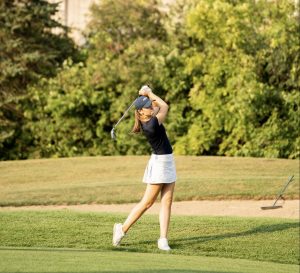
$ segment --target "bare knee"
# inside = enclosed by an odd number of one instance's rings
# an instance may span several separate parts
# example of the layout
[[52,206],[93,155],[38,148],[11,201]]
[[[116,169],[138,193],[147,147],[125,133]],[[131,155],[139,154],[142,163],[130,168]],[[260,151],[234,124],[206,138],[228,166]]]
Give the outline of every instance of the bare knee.
[[141,203],[140,203],[143,208],[143,209],[148,210],[154,203],[154,201],[153,200],[145,201],[142,200]]
[[161,201],[162,206],[170,208],[172,205],[172,196],[167,196],[169,197],[164,197]]

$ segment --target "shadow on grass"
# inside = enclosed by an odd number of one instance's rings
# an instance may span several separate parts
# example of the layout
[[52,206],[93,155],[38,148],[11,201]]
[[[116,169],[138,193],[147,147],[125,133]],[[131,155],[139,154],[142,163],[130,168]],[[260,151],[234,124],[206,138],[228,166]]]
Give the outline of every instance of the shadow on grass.
[[269,233],[286,230],[286,229],[295,228],[299,227],[299,223],[284,223],[280,224],[270,225],[265,225],[259,226],[250,230],[241,232],[233,233],[228,233],[217,235],[204,236],[175,239],[171,241],[175,243],[183,243],[188,242],[189,244],[200,243],[208,241],[221,240],[230,238],[234,238],[259,234]]
[[[182,245],[186,245],[186,243],[191,244],[204,243],[202,242],[221,240],[230,238],[234,238],[259,234],[270,233],[274,232],[281,231],[292,228],[299,228],[299,223],[295,222],[296,223],[284,223],[272,225],[265,225],[259,226],[247,231],[232,233],[228,233],[216,235],[202,236],[191,237],[175,239],[170,240],[171,242],[170,246],[174,249],[178,248]],[[155,242],[152,240],[146,240],[148,241],[139,241],[138,244],[147,244]]]

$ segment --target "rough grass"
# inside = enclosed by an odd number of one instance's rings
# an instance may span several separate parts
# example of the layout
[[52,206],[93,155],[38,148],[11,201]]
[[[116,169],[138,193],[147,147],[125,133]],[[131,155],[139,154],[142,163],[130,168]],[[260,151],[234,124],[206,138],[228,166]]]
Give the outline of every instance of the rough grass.
[[[149,156],[116,156],[114,157],[92,157],[13,161],[0,162],[0,206],[43,205],[57,204],[126,203],[139,201],[144,191],[145,186],[141,181],[146,164]],[[190,200],[267,199],[274,199],[289,176],[295,174],[295,179],[286,190],[285,199],[299,199],[299,177],[298,160],[249,158],[177,156],[176,161],[178,179],[175,194],[175,201]]]
[[[264,261],[289,264],[299,264],[299,224],[297,220],[258,218],[218,217],[210,217],[172,216],[169,238],[169,242],[172,249],[172,254],[182,255],[248,259],[254,261]],[[0,246],[5,247],[60,248],[92,249],[96,250],[147,253],[162,253],[157,247],[157,240],[159,236],[158,216],[146,215],[141,218],[128,233],[122,242],[122,246],[116,249],[111,246],[113,223],[118,222],[123,222],[127,215],[123,214],[95,213],[83,213],[67,211],[35,212],[31,211],[0,212]]]

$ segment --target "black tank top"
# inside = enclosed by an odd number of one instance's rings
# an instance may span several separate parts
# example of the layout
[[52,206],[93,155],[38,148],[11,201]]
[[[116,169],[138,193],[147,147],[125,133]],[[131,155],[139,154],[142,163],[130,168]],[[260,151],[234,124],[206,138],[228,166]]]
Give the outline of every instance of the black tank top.
[[163,124],[159,125],[158,120],[156,116],[153,116],[149,121],[145,122],[141,122],[141,126],[143,130],[143,132],[146,137],[152,148],[152,152],[155,154],[159,155],[166,154],[172,154],[173,150],[166,133],[165,126],[164,128]]

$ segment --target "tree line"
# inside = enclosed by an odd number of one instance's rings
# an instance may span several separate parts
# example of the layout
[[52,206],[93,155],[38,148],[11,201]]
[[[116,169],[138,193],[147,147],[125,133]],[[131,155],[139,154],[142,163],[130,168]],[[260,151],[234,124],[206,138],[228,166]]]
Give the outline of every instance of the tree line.
[[86,43],[78,48],[68,36],[68,29],[53,19],[58,6],[41,0],[20,0],[16,1],[2,1],[0,5],[0,91],[0,156],[1,160],[36,158],[107,155],[135,155],[150,154],[150,149],[142,135],[133,135],[131,131],[134,121],[132,112],[117,128],[117,142],[111,141],[110,130],[137,96],[138,89],[146,83],[171,106],[165,125],[175,153],[183,155],[208,155],[299,158],[300,51],[299,40],[299,11],[292,0],[265,1],[239,0],[177,0],[167,11],[157,0],[103,0],[91,7],[91,19],[84,32]]

